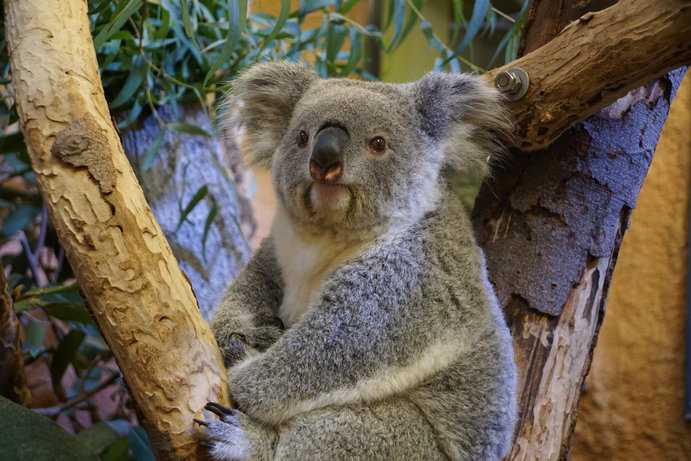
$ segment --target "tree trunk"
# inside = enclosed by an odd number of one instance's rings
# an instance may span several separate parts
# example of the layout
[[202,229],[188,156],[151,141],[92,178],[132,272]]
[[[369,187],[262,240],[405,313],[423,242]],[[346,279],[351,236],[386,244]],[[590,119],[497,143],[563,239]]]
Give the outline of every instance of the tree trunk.
[[[247,240],[253,233],[255,225],[249,200],[245,191],[249,173],[241,164],[238,148],[229,141],[224,144],[215,137],[194,136],[165,127],[168,123],[183,122],[201,127],[213,133],[210,119],[202,109],[195,105],[187,106],[171,105],[157,109],[157,116],[149,116],[140,125],[126,131],[122,135],[124,149],[133,167],[157,221],[162,228],[182,269],[190,281],[203,317],[208,320],[222,300],[229,286],[247,261],[251,253]],[[183,209],[203,186],[208,192],[181,223]],[[156,157],[148,157],[151,146],[160,142]]]
[[[527,155],[516,151],[513,161],[489,183],[484,185],[476,203],[474,218],[478,238],[486,253],[489,272],[513,333],[519,370],[519,423],[509,460],[553,460],[566,458],[583,381],[588,370],[598,330],[603,318],[607,291],[621,241],[675,92],[685,71],[681,69],[630,93],[619,101],[565,132],[547,149]],[[576,18],[568,15],[575,10],[561,2],[558,9],[551,1],[535,1],[531,9],[525,43],[529,48],[544,45],[534,37],[550,38],[549,30],[558,31]]]
[[196,459],[193,417],[200,416],[204,404],[210,400],[228,403],[227,381],[221,355],[210,329],[201,317],[191,288],[180,269],[162,232],[147,204],[113,126],[103,93],[84,0],[5,0],[6,30],[20,122],[45,205],[92,312],[124,375],[160,458]]
[[559,135],[576,122],[590,116],[629,92],[673,69],[691,62],[691,2],[687,0],[631,0],[621,1],[599,12],[586,12],[586,5],[603,8],[614,1],[599,0],[572,2],[536,2],[540,7],[531,11],[525,34],[528,54],[502,67],[488,72],[487,78],[492,79],[502,71],[517,67],[524,69],[531,78],[526,96],[511,105],[517,125],[517,146],[524,150],[542,149],[556,140]]

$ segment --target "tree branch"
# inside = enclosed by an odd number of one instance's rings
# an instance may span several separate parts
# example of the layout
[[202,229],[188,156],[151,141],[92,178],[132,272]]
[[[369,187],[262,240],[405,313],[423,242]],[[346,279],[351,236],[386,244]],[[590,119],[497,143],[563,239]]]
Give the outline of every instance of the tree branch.
[[194,417],[200,417],[206,401],[229,402],[226,375],[220,352],[211,331],[201,317],[194,295],[144,197],[112,123],[100,80],[87,14],[87,2],[83,0],[5,0],[6,31],[20,123],[43,198],[62,245],[92,312],[121,369],[144,420],[159,458],[197,459]]
[[[499,73],[511,68],[520,67],[529,73],[530,83],[527,94],[520,100],[509,104],[516,120],[517,146],[524,150],[541,149],[552,143],[559,135],[576,122],[583,120],[631,91],[664,74],[691,61],[691,3],[687,0],[625,0],[599,12],[587,13],[569,24],[552,40],[521,58],[488,73],[486,78],[494,80]],[[559,3],[559,8],[568,8]]]

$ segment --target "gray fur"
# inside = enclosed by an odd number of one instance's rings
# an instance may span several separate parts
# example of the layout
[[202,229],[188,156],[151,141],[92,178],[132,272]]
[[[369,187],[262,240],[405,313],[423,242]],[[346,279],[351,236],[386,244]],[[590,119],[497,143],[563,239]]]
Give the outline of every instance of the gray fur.
[[[462,169],[482,169],[510,128],[496,94],[477,77],[468,75],[430,74],[418,82],[398,85],[340,79],[322,80],[296,64],[274,63],[257,66],[235,80],[233,97],[238,99],[250,147],[258,145],[265,164],[270,164],[280,205],[300,234],[360,249],[325,276],[316,299],[301,319],[283,331],[278,311],[284,294],[286,277],[275,255],[274,240],[267,239],[229,293],[211,325],[228,361],[231,394],[245,420],[231,421],[255,440],[258,434],[267,434],[244,459],[424,459],[499,460],[506,454],[511,442],[516,410],[515,395],[516,376],[511,338],[487,276],[482,252],[476,244],[462,205],[447,189],[441,170],[447,165]],[[344,213],[328,213],[310,208],[309,148],[298,148],[295,133],[305,129],[311,138],[324,123],[339,124],[350,133],[341,183],[348,189],[349,205]],[[233,442],[221,422],[207,429],[213,447]],[[390,148],[383,156],[368,154],[367,141],[378,134],[386,139]],[[215,459],[236,459],[217,455]]]

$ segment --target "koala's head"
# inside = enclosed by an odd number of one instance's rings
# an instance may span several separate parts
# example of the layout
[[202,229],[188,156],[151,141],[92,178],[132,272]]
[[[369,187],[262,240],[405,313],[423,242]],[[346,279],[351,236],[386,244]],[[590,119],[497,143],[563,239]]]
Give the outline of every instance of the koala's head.
[[296,223],[319,230],[355,234],[382,226],[415,220],[435,207],[443,186],[439,175],[443,167],[483,171],[487,169],[487,158],[500,148],[499,140],[510,132],[511,126],[500,103],[498,94],[479,77],[466,74],[432,73],[413,83],[389,84],[343,79],[322,79],[301,65],[277,62],[257,65],[240,75],[233,83],[232,100],[236,104],[238,121],[244,129],[246,145],[251,161],[270,167],[279,202]]

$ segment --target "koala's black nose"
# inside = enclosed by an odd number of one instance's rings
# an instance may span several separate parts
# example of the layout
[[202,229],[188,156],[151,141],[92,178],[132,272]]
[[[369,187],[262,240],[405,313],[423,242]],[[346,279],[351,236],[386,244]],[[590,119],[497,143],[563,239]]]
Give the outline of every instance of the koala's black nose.
[[348,134],[344,129],[334,126],[327,126],[319,131],[316,137],[314,146],[309,164],[310,175],[314,180],[322,182],[331,183],[335,182],[343,175],[343,163],[342,161],[345,148],[349,138]]

